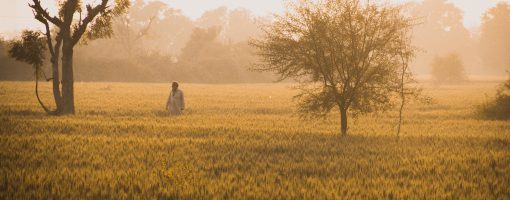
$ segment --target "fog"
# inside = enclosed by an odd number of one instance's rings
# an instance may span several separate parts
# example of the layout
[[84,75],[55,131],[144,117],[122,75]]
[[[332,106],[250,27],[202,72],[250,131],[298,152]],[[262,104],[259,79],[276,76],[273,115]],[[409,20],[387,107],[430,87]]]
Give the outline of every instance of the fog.
[[[113,26],[115,35],[111,38],[87,41],[76,47],[74,56],[75,80],[81,81],[167,82],[176,80],[184,82],[203,83],[242,83],[271,82],[276,79],[273,74],[254,72],[249,69],[257,60],[254,50],[249,44],[249,40],[263,35],[261,28],[265,24],[270,24],[274,16],[255,14],[248,8],[236,8],[220,7],[203,12],[200,17],[187,16],[180,10],[160,1],[148,1],[137,0],[132,3],[129,11],[126,15],[116,18]],[[505,77],[505,70],[510,70],[510,42],[507,38],[510,33],[510,4],[501,3],[487,10],[480,19],[481,23],[479,27],[466,27],[464,21],[465,12],[446,0],[423,0],[425,1],[405,3],[405,14],[413,16],[417,25],[413,30],[413,43],[419,50],[412,65],[412,71],[423,79],[431,79],[432,63],[436,58],[454,54],[458,55],[464,65],[463,73],[472,79],[488,77]],[[33,71],[31,66],[16,61],[8,57],[9,38],[0,38],[0,80],[33,80]],[[45,71],[50,72],[48,59]]]

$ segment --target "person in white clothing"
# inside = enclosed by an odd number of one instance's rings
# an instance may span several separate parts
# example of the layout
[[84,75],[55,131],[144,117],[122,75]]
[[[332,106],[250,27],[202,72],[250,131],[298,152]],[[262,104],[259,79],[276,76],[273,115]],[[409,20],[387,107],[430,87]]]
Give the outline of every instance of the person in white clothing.
[[184,95],[182,91],[178,89],[179,85],[178,82],[172,82],[172,89],[169,96],[166,104],[166,108],[170,113],[172,115],[180,115],[183,113],[185,106]]

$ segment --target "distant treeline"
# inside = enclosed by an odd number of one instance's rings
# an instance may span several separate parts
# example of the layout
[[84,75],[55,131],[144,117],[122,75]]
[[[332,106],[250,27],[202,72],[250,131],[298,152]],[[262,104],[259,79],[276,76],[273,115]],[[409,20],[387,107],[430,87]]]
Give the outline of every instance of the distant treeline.
[[[250,64],[253,63],[254,57],[247,51],[251,48],[245,43],[227,46],[223,45],[212,46],[217,51],[217,55],[209,56],[196,56],[192,59],[178,61],[174,56],[163,55],[156,52],[151,52],[133,55],[133,57],[108,57],[106,51],[103,58],[80,52],[85,50],[80,47],[75,55],[75,80],[80,81],[108,81],[131,82],[161,82],[178,81],[200,83],[237,83],[260,82],[270,82],[275,79],[269,74],[250,71]],[[0,41],[0,80],[34,80],[34,72],[31,66],[8,57],[7,50],[7,46],[5,41]],[[51,74],[48,61],[44,68],[47,75]],[[107,50],[98,47],[96,50],[102,52]]]
[[[176,81],[200,83],[234,83],[271,82],[275,79],[273,75],[266,73],[254,72],[249,70],[256,60],[253,50],[248,44],[250,38],[255,37],[261,33],[259,26],[261,22],[270,20],[254,16],[246,9],[229,10],[224,7],[205,12],[201,18],[193,20],[183,15],[180,11],[169,7],[165,4],[157,1],[149,2],[138,0],[133,3],[129,12],[125,15],[115,19],[114,28],[115,35],[111,38],[91,41],[82,41],[83,45],[76,47],[74,55],[74,67],[75,81],[111,81],[134,82],[163,82]],[[28,65],[8,57],[9,41],[0,37],[0,80],[33,80],[33,69]],[[47,74],[51,74],[49,56],[47,56],[45,69]]]

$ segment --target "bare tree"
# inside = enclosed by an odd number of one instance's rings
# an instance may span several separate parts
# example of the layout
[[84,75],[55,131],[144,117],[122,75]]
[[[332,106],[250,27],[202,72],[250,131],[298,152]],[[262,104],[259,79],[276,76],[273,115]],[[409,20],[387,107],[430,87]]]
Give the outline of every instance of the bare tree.
[[275,22],[265,28],[265,35],[260,39],[252,41],[252,45],[258,49],[262,62],[253,68],[263,71],[271,71],[280,75],[280,80],[293,79],[301,83],[301,93],[297,95],[299,111],[303,117],[324,117],[335,107],[340,110],[341,135],[347,135],[348,113],[357,114],[389,109],[398,97],[400,85],[402,78],[412,79],[412,76],[401,76],[401,69],[407,73],[408,68],[401,68],[402,60],[411,59],[414,51],[410,43],[409,34],[413,24],[413,20],[402,15],[401,7],[374,4],[369,1],[351,0],[328,0],[320,1],[304,0],[290,7],[286,13],[276,17]]
[[[86,10],[86,16],[82,19],[83,8],[80,0],[73,0],[59,1],[59,9],[58,16],[51,16],[48,11],[41,6],[40,0],[32,0],[33,4],[28,4],[33,10],[36,19],[45,25],[46,30],[47,44],[50,51],[52,65],[53,85],[53,90],[56,106],[55,114],[74,114],[75,110],[74,103],[74,84],[73,61],[73,49],[75,45],[79,43],[83,35],[89,40],[107,37],[111,37],[113,33],[112,28],[112,18],[125,12],[129,7],[129,0],[115,0],[115,6],[109,4],[109,0],[101,0],[100,4],[93,6],[89,4],[85,6]],[[62,52],[62,78],[59,77],[59,66],[60,52]],[[53,39],[50,29],[50,25],[54,26],[57,31]],[[60,92],[60,82],[63,86]],[[79,14],[76,19],[75,13]]]

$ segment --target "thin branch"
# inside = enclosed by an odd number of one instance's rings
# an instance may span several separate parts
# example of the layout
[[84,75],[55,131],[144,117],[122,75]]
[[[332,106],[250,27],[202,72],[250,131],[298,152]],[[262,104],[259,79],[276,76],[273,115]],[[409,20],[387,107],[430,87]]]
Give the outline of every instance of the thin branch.
[[72,36],[72,41],[73,45],[74,45],[79,42],[80,39],[86,30],[87,27],[90,22],[100,13],[105,11],[107,7],[108,0],[102,0],[102,3],[92,8],[91,5],[87,5],[87,15],[80,23],[80,24],[75,30]]
[[62,21],[58,18],[54,16],[52,18],[49,14],[47,10],[48,9],[43,9],[41,5],[39,0],[33,0],[34,4],[33,5],[29,4],[28,4],[35,12],[39,14],[47,20],[51,22],[53,24],[60,27],[62,25]]
[[45,25],[45,31],[46,29],[45,36],[46,36],[47,44],[49,48],[51,57],[53,58],[55,55],[54,51],[52,47],[53,45],[52,46],[51,34],[48,21],[43,17],[41,13],[38,13],[34,11],[33,12],[35,19],[36,19]]

